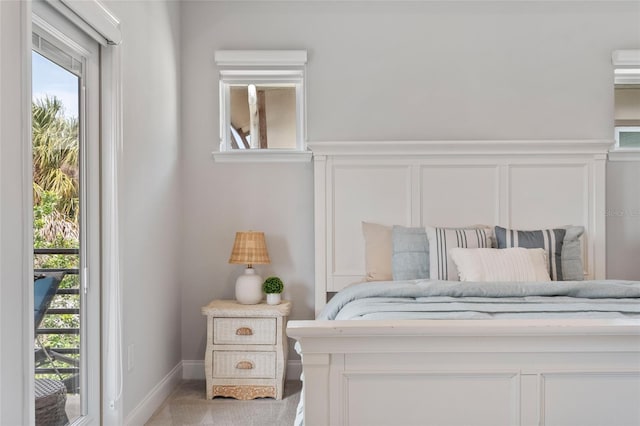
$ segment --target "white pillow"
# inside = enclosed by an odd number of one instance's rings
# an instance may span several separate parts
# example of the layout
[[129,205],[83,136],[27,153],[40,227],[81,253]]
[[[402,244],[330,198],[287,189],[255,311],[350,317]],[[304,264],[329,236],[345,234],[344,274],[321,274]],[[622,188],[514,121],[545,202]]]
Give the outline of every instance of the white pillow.
[[546,250],[539,248],[534,249],[518,248],[497,249],[481,248],[474,249],[454,248],[449,251],[450,256],[456,264],[459,275],[460,281],[493,282],[509,281],[514,282],[530,282],[551,281],[548,269],[548,260]]
[[365,259],[366,281],[388,281],[392,280],[392,227],[380,224],[367,222],[362,221],[362,225],[365,247]]

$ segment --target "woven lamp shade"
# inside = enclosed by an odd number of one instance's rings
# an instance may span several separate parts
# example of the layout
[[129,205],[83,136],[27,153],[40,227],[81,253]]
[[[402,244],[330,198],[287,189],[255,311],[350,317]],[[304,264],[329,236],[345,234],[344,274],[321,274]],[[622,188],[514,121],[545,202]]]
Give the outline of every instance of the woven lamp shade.
[[265,238],[263,232],[247,231],[249,232],[237,232],[236,235],[234,244],[230,258],[228,263],[237,264],[244,264],[248,265],[259,264],[270,264],[270,259],[267,251]]

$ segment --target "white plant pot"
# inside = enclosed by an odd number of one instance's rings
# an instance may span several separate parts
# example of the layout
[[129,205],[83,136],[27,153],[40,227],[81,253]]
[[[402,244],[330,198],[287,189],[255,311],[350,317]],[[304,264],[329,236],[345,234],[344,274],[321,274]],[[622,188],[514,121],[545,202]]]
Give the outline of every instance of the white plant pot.
[[275,305],[280,304],[281,300],[281,294],[279,293],[269,293],[271,294],[267,294],[267,304],[271,305]]

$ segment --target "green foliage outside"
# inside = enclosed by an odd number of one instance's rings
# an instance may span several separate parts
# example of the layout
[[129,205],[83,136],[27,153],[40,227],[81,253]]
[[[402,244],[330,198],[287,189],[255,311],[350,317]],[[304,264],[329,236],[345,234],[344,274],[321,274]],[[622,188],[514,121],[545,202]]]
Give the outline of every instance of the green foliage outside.
[[[64,117],[61,103],[58,99],[49,97],[32,102],[32,123],[33,177],[34,205],[33,214],[34,248],[79,248],[79,201],[78,124],[77,120]],[[79,255],[34,255],[34,268],[66,268],[77,269],[79,265]],[[80,328],[80,319],[78,314],[46,314],[39,328]],[[78,334],[51,334],[40,336],[40,341],[45,348],[78,348],[80,343]],[[49,308],[80,308],[80,295],[70,295],[56,295]],[[79,288],[79,276],[75,274],[67,274],[61,282],[60,288]],[[56,367],[69,367],[65,363],[56,361]]]

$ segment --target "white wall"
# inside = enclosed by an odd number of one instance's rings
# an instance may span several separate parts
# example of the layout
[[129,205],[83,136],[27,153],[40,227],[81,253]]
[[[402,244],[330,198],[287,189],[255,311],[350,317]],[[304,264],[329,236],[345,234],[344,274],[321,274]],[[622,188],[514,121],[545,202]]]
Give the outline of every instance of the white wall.
[[[180,361],[180,302],[181,292],[178,259],[180,251],[180,236],[179,127],[180,54],[179,49],[179,2],[114,1],[105,3],[122,21],[123,122],[124,142],[122,173],[122,257],[124,352],[125,368],[123,402],[123,411],[125,418]],[[134,344],[134,369],[126,371],[127,347]]]
[[[250,228],[265,231],[273,263],[262,270],[282,275],[294,304],[292,318],[311,318],[313,313],[312,168],[309,164],[243,165],[216,164],[209,153],[217,147],[218,124],[217,71],[213,59],[215,49],[308,49],[308,140],[345,140],[613,138],[613,78],[611,51],[640,46],[638,27],[639,4],[635,2],[290,2],[182,2],[183,205],[184,209],[182,335],[183,359],[202,359],[205,345],[205,322],[198,309],[213,297],[233,297],[233,283],[241,268],[226,264],[235,231]],[[623,267],[640,279],[639,266],[613,244],[608,256],[627,260]],[[614,192],[624,199],[630,192],[628,181],[617,185],[612,175]],[[613,233],[619,224],[609,222]],[[638,228],[637,221],[623,225]]]
[[609,162],[607,172],[607,208],[606,212],[607,218],[607,274],[608,278],[635,280],[640,280],[640,265],[638,261],[640,254],[640,161],[630,162],[622,161],[620,162]]

